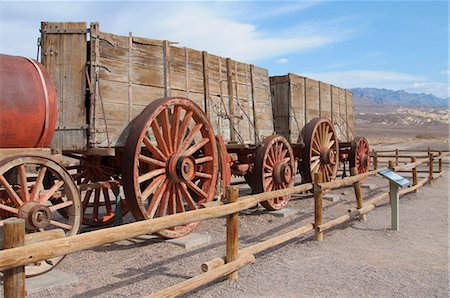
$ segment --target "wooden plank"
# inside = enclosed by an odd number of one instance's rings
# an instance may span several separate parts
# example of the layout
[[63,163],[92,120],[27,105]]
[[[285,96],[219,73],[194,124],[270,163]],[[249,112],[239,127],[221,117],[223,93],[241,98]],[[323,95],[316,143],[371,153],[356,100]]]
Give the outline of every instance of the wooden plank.
[[293,99],[291,90],[289,76],[282,76],[270,77],[270,84],[272,105],[273,109],[272,111],[274,122],[274,129],[276,133],[282,135],[290,141],[290,136],[291,132],[290,127],[290,103]]
[[329,84],[322,82],[320,82],[320,107],[321,111],[320,113],[321,117],[325,117],[329,119],[331,119],[331,88]]
[[228,109],[229,113],[230,131],[230,143],[236,143],[236,133],[235,118],[234,120],[235,114],[235,107],[233,91],[232,64],[231,59],[227,58],[226,61],[227,77],[228,89],[227,87],[228,91],[229,104]]
[[339,88],[335,86],[331,86],[332,107],[332,116],[333,124],[336,125],[339,118],[340,111],[339,98]]
[[352,91],[348,89],[345,90],[346,94],[346,102],[347,120],[347,124],[349,141],[355,137],[354,122],[353,102],[352,97]]
[[61,128],[66,127],[72,128],[79,127],[79,131],[74,129],[66,130],[62,129],[55,132],[50,147],[59,153],[63,150],[81,150],[86,149],[88,144],[86,128],[86,116],[87,111],[85,106],[86,82],[87,42],[85,32],[79,31],[79,33],[74,32],[57,34],[45,33],[46,30],[54,29],[69,30],[86,30],[87,24],[84,22],[68,22],[64,23],[54,22],[41,22],[41,29],[43,32],[41,37],[42,55],[41,60],[43,65],[47,68],[57,90],[58,100],[58,113],[56,126]]
[[290,141],[293,143],[302,143],[301,131],[306,123],[305,116],[306,112],[305,91],[305,78],[294,74],[289,74],[290,82],[290,90],[291,94],[290,107],[290,134],[291,132]]
[[210,120],[212,117],[212,110],[210,97],[209,84],[209,73],[208,56],[208,52],[204,51],[202,53],[203,73],[203,85],[204,101],[205,111],[207,115],[207,116]]
[[306,119],[305,117],[306,122],[308,122],[314,118],[320,116],[319,113],[319,82],[315,80],[308,78],[306,78],[306,94],[305,98],[306,106]]
[[171,94],[171,86],[170,75],[171,71],[170,62],[171,57],[170,52],[170,47],[169,43],[166,39],[163,43],[163,49],[164,69],[164,80],[165,96],[170,98]]

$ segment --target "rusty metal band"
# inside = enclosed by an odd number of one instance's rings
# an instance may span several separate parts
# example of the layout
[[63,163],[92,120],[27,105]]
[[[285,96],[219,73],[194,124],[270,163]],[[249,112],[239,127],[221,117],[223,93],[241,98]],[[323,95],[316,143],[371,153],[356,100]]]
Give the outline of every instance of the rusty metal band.
[[27,58],[26,59],[34,66],[38,73],[40,78],[44,93],[45,107],[44,128],[40,136],[40,138],[38,144],[41,144],[41,147],[43,147],[44,138],[48,128],[49,120],[49,104],[48,91],[43,73],[39,66],[34,60]]

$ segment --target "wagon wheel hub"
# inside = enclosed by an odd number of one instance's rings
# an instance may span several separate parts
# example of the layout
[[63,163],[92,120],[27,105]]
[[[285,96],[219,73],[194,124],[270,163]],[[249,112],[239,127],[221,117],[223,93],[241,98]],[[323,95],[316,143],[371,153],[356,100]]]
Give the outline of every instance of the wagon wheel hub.
[[367,154],[363,154],[361,157],[361,163],[363,167],[367,167],[368,165],[368,163],[369,159]]
[[25,221],[25,226],[27,230],[32,231],[39,229],[44,228],[49,225],[52,218],[52,213],[50,209],[46,206],[42,205],[37,202],[33,201],[29,201],[24,203],[21,207],[18,214],[19,218],[23,218]]
[[170,158],[167,164],[166,171],[168,176],[172,182],[178,183],[182,181],[190,181],[194,179],[196,172],[196,166],[195,159],[191,156],[186,156],[174,154]]
[[274,176],[275,182],[279,184],[282,183],[290,183],[293,175],[293,171],[291,167],[288,163],[284,162],[280,162],[275,165],[274,170]]
[[336,164],[336,157],[334,151],[330,149],[322,148],[322,150],[320,152],[320,161],[325,164]]

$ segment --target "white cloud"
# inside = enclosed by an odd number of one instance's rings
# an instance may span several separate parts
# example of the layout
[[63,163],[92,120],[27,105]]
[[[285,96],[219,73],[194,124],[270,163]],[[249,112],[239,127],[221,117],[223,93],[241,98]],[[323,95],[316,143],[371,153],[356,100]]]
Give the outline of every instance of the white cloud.
[[[346,30],[347,22],[342,22],[331,20],[324,23],[293,24],[293,27],[275,31],[262,30],[255,23],[243,18],[235,19],[237,14],[233,12],[240,9],[239,3],[221,2],[124,2],[96,2],[92,3],[86,2],[73,3],[61,2],[39,2],[35,3],[5,2],[2,17],[2,51],[18,55],[35,56],[36,49],[35,42],[38,35],[39,22],[43,19],[51,21],[73,21],[77,20],[92,21],[99,21],[101,30],[117,34],[127,35],[130,30],[134,36],[138,36],[176,41],[182,45],[242,61],[253,63],[263,59],[272,58],[290,53],[311,50],[337,43],[352,37],[352,31]],[[291,3],[276,13],[287,13],[289,5],[296,6],[297,10],[305,6]],[[16,34],[20,31],[21,35]]]
[[442,70],[441,73],[442,74],[450,75],[450,69],[446,69],[448,70]]
[[405,73],[391,71],[377,70],[353,70],[351,71],[341,71],[317,73],[308,73],[304,75],[342,87],[347,88],[364,87],[383,88],[397,90],[404,90],[416,93],[430,93],[439,97],[449,97],[449,84],[429,81],[424,77]]
[[286,58],[280,58],[276,60],[276,63],[279,64],[286,64],[290,61]]

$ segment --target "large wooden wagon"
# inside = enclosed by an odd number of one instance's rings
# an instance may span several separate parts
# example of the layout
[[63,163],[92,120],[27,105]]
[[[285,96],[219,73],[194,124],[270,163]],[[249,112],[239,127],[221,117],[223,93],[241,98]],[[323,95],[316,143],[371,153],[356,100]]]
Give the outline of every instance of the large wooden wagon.
[[[88,29],[86,23],[42,23],[41,50],[42,61],[53,78],[58,94],[59,114],[51,148],[67,156],[79,159],[77,180],[80,185],[122,180],[127,204],[121,204],[123,210],[130,210],[137,220],[192,210],[220,198],[224,187],[230,183],[231,173],[244,176],[251,181],[255,192],[264,191],[263,182],[267,175],[264,169],[264,152],[276,147],[277,155],[272,158],[272,166],[277,173],[277,180],[272,183],[274,189],[287,187],[293,184],[295,163],[288,141],[281,136],[274,136],[269,76],[267,70],[193,49],[177,47],[171,42],[128,36],[122,36],[101,32],[97,23],[91,23]],[[114,207],[106,210],[102,206],[114,205],[115,199],[98,190],[83,195],[83,208],[93,207],[92,216],[84,216],[85,223],[102,223],[110,221]],[[160,232],[164,237],[178,237],[189,233],[196,225],[192,224]],[[280,209],[287,201],[280,198],[264,204],[269,209]],[[103,203],[113,199],[109,205]]]
[[[232,175],[244,177],[255,193],[286,188],[293,185],[296,173],[301,173],[304,181],[310,181],[313,172],[322,171],[327,182],[335,178],[340,159],[348,160],[352,153],[360,163],[366,151],[359,155],[353,138],[353,121],[350,92],[324,83],[290,74],[286,76],[269,78],[267,70],[193,49],[178,47],[172,42],[100,32],[98,23],[53,23],[43,22],[41,26],[40,51],[42,65],[28,58],[24,65],[35,68],[35,92],[46,95],[33,105],[42,112],[35,115],[25,106],[13,106],[22,101],[11,95],[9,105],[16,109],[10,114],[21,118],[17,126],[33,126],[38,133],[15,133],[18,141],[13,144],[0,143],[1,152],[11,153],[34,151],[47,152],[47,157],[22,155],[10,157],[0,161],[0,225],[6,217],[17,216],[28,220],[27,231],[34,232],[56,227],[64,228],[69,236],[78,232],[81,224],[102,225],[117,221],[129,210],[137,220],[169,215],[205,207],[222,198],[224,188],[229,185]],[[199,224],[194,223],[157,232],[161,236],[171,238],[186,235]],[[290,198],[286,196],[263,202],[263,206],[270,210],[282,209]],[[48,146],[54,156],[59,156],[60,163],[49,157]],[[57,263],[50,262],[46,270]],[[346,141],[339,144],[338,138]],[[119,188],[123,184],[123,194]]]

